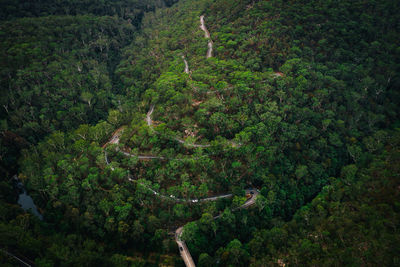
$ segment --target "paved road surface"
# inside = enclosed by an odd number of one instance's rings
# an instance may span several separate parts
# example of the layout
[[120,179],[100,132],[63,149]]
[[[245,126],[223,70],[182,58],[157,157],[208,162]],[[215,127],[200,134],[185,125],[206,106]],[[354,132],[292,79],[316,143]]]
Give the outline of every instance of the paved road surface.
[[[209,144],[195,144],[185,143],[185,140],[176,137],[172,138],[179,143],[182,144],[183,144],[188,147],[200,148],[204,148],[211,147],[211,145]],[[151,116],[154,110],[155,105],[151,105],[149,110],[146,116],[146,121],[148,126],[154,131],[155,131],[153,125],[152,117]],[[242,144],[240,143],[236,143],[233,141],[229,140],[228,142],[230,143],[232,147],[238,148],[242,146]],[[156,158],[158,157],[154,157],[152,158]]]
[[[187,267],[196,267],[190,253],[184,241],[180,238],[183,230],[183,226],[175,230],[175,240],[178,245],[181,256]],[[145,187],[154,194],[162,198],[171,200],[177,202],[190,202],[194,203],[210,201],[215,201],[222,198],[232,197],[232,194],[228,194],[205,198],[199,199],[181,199],[172,195],[168,196],[163,195],[142,183],[140,184]],[[204,22],[204,14],[200,18],[200,28],[204,31],[206,39],[209,39],[208,44],[208,48],[206,58],[212,57],[213,47],[213,42]],[[251,198],[246,201],[243,205],[235,209],[236,210],[249,207],[254,204],[258,194],[257,190],[246,190],[246,194],[251,194]],[[146,115],[146,121],[148,126],[154,131],[153,122],[151,116],[154,110],[155,105],[151,105],[149,110]],[[160,156],[155,156],[135,155],[122,151],[123,154],[127,156],[135,156],[141,159],[170,159]],[[102,147],[104,147],[108,144],[119,144],[120,131],[116,131],[108,142]],[[184,140],[175,137],[174,140],[189,147],[209,147],[212,145],[190,144],[185,144]],[[188,62],[183,55],[182,58],[185,64],[185,68],[184,72],[188,74],[189,72]],[[232,147],[240,147],[242,144],[229,141]],[[128,180],[132,182],[138,182],[130,176],[128,175]],[[107,157],[106,150],[105,152],[105,158],[107,165],[110,164]],[[218,215],[213,218],[216,219],[222,215]],[[176,159],[180,161],[185,159]]]
[[180,253],[181,256],[184,261],[185,265],[188,267],[195,267],[195,265],[190,253],[184,241],[181,240],[180,237],[182,233],[183,227],[179,227],[175,232],[175,240],[178,245]]
[[189,66],[187,60],[186,61],[185,56],[182,56],[183,62],[184,60],[185,68],[184,72],[187,74],[189,74]]
[[154,130],[152,124],[153,126],[153,123],[151,117],[152,114],[154,110],[154,105],[151,105],[149,110],[146,116],[146,120],[147,124],[150,128]]
[[20,258],[13,254],[5,250],[1,249],[0,250],[0,251],[9,256],[17,260],[21,263],[26,266],[31,267],[32,265],[26,262]]
[[194,147],[202,147],[202,148],[206,147],[210,147],[212,145],[206,144],[208,145],[194,144],[190,144],[186,143],[186,145],[184,140],[177,138],[175,138],[173,139],[182,144],[184,144],[187,146]]
[[206,56],[206,58],[208,58],[212,57],[213,47],[213,42],[211,38],[210,34],[205,25],[204,20],[204,15],[203,15],[201,16],[200,17],[200,23],[201,23],[200,27],[205,33],[205,37],[209,39],[208,44],[208,50]]
[[112,136],[108,142],[103,145],[103,149],[104,148],[109,144],[118,144],[120,139],[120,137],[125,127],[126,126],[123,126],[119,128],[115,131],[114,132]]
[[[182,202],[188,202],[195,203],[211,201],[216,201],[223,198],[229,198],[233,196],[232,194],[228,194],[220,195],[212,197],[197,199],[181,199],[176,197],[172,195],[169,196],[163,195],[158,192],[154,190],[150,187],[143,183],[139,182],[139,183],[155,195],[161,198],[171,200],[177,203]],[[196,267],[190,253],[189,249],[187,247],[185,242],[180,238],[183,230],[183,226],[178,228],[175,232],[175,240],[178,245],[181,256],[184,262],[187,267]],[[248,189],[244,192],[251,195],[251,198],[246,201],[242,206],[233,209],[233,211],[238,210],[243,208],[247,208],[254,204],[259,193],[257,190],[252,189]],[[138,181],[134,179],[130,174],[127,179],[132,182],[138,182]],[[217,219],[221,217],[221,214],[212,218]],[[133,156],[126,152],[122,152],[126,155]],[[107,164],[109,164],[108,160],[106,155]],[[146,156],[150,158],[155,158],[150,156]]]
[[[146,116],[146,121],[148,126],[154,131],[153,122],[151,116],[154,110],[155,105],[151,105],[149,110]],[[195,147],[195,148],[199,147],[206,148],[204,147],[209,147],[212,145],[191,144],[185,144],[185,140],[179,139],[181,138],[174,137],[173,139],[178,142],[182,144],[184,144],[189,147]]]
[[[195,265],[190,253],[189,249],[187,247],[185,242],[180,238],[183,231],[183,226],[178,228],[175,232],[175,236],[176,244],[177,242],[179,248],[180,254],[185,263],[186,267],[195,267]],[[240,209],[247,208],[252,205],[255,204],[256,199],[259,193],[257,190],[253,189],[249,189],[245,190],[246,194],[250,194],[251,198],[246,201],[243,205],[235,209],[232,210],[234,211]],[[216,200],[226,196],[228,195],[223,195],[221,196],[217,196],[211,199]],[[213,219],[217,219],[221,217],[221,213],[220,215],[213,217]],[[231,193],[230,196],[232,196]]]
[[[169,196],[161,194],[145,184],[139,182],[140,184],[150,191],[155,195],[159,196],[161,198],[168,199],[177,203],[181,202],[192,203],[206,202],[211,201],[215,201],[219,199],[232,197],[232,194],[227,194],[211,197],[195,199],[184,199],[176,197],[173,195],[169,195]],[[127,180],[136,182],[137,181],[130,177],[127,178],[129,179]]]

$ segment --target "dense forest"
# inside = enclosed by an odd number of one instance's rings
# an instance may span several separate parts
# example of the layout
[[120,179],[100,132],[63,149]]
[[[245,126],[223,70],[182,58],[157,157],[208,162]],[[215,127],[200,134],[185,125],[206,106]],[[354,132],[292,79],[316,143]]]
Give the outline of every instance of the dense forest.
[[[38,266],[190,266],[182,255],[189,252],[196,266],[395,266],[400,264],[400,201],[400,122],[399,118],[400,98],[400,2],[393,0],[361,1],[199,0],[35,1],[1,0],[0,5],[0,139],[0,264],[8,266],[24,263]],[[14,175],[18,176],[43,217],[39,217],[18,207]]]

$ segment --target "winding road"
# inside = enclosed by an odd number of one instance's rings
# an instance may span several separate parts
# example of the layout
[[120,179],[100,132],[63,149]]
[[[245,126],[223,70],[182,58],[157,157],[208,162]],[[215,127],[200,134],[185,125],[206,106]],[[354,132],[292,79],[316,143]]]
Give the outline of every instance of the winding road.
[[[188,147],[199,148],[204,148],[211,147],[211,145],[209,144],[196,144],[186,143],[185,140],[175,137],[171,138],[179,143],[184,145]],[[154,110],[155,105],[151,105],[149,111],[147,112],[146,119],[147,124],[154,132],[158,132],[154,129],[153,124],[152,117],[151,117]],[[242,145],[241,143],[237,143],[231,140],[228,141],[232,147],[237,148],[241,147]],[[153,157],[156,158],[160,158],[158,157]]]
[[0,249],[0,251],[9,256],[15,259],[21,263],[26,266],[31,267],[32,265],[26,262],[20,258],[10,252],[6,251],[7,250]]
[[[191,255],[189,250],[184,240],[181,239],[181,236],[184,229],[184,225],[175,230],[175,240],[179,248],[180,254],[184,262],[187,267],[194,267],[196,266]],[[195,203],[209,201],[215,201],[219,199],[232,197],[234,195],[230,194],[220,195],[212,197],[200,199],[180,199],[173,196],[165,196],[154,190],[142,183],[140,184],[145,187],[155,195],[159,197],[164,199],[168,199],[172,200],[176,202],[190,202]],[[232,210],[235,211],[240,209],[247,208],[254,204],[259,193],[258,190],[250,189],[245,190],[246,195],[252,196],[242,205]],[[222,215],[222,213],[218,215],[213,217],[214,220],[220,218]],[[131,178],[127,178],[133,182],[138,182]]]
[[206,58],[208,58],[212,57],[213,47],[213,42],[211,38],[210,34],[205,25],[204,20],[204,15],[200,16],[200,28],[204,31],[205,35],[205,38],[209,39],[208,44],[208,48],[206,56]]
[[[195,267],[195,264],[192,258],[189,250],[184,240],[181,239],[181,236],[184,229],[184,226],[180,226],[175,232],[175,240],[178,245],[180,253],[181,256],[186,266],[187,267]],[[250,189],[246,189],[248,190],[245,190],[246,194],[250,194],[251,197],[241,206],[234,209],[232,210],[234,211],[245,208],[247,208],[254,204],[259,193],[257,190]],[[220,196],[217,196],[212,199],[218,200],[217,199],[225,197],[224,195]],[[222,213],[217,216],[213,217],[214,220],[220,218],[222,215]]]
[[[204,202],[217,201],[218,199],[229,198],[233,196],[233,194],[227,194],[219,195],[211,197],[196,199],[184,199],[176,197],[172,195],[167,196],[159,193],[148,186],[144,183],[134,179],[132,175],[128,175],[128,180],[131,182],[135,182],[139,184],[144,187],[155,195],[161,198],[179,203],[185,202],[186,203],[199,203]],[[184,240],[181,239],[182,232],[184,226],[180,226],[175,232],[175,240],[179,248],[180,254],[184,262],[187,267],[195,267],[195,264],[188,248]],[[252,196],[241,206],[232,210],[234,211],[244,208],[247,208],[254,204],[259,193],[257,190],[247,189],[245,191],[246,195]],[[122,131],[116,131],[107,143],[103,147],[110,143],[115,144],[119,144],[119,137]],[[164,157],[146,156],[139,156],[135,155],[122,151],[123,154],[127,156],[136,156],[141,159],[165,159]],[[107,166],[110,164],[107,157],[106,151],[104,149]],[[220,214],[212,218],[217,219],[221,217],[221,214]],[[154,107],[152,107],[149,112],[150,116],[154,109]],[[151,119],[149,123],[152,125]],[[113,171],[114,169],[112,166],[111,168]]]
[[[128,152],[124,151],[120,151],[123,155],[130,157],[136,157],[140,160],[150,160],[154,159],[167,160],[174,160],[183,161],[188,158],[176,158],[159,156],[145,155],[140,155],[132,154]],[[120,137],[125,127],[121,127],[115,131],[109,141],[103,145],[103,148],[110,144],[119,144]],[[154,111],[155,106],[156,105],[152,104],[147,112],[145,120],[148,126],[152,131],[157,132],[154,128],[153,124],[152,115]],[[205,148],[212,146],[209,144],[197,144],[185,143],[185,140],[175,137],[172,138],[172,139],[188,147],[199,148]],[[231,140],[227,141],[232,147],[237,148],[241,147],[242,143],[237,143]],[[106,150],[104,150],[106,165],[110,165],[107,154]],[[197,159],[202,158],[208,156],[203,154],[203,156],[191,158],[192,159]],[[114,170],[114,169],[111,165],[111,169]],[[119,148],[116,149],[119,151]]]
[[[166,157],[160,156],[144,155],[140,155],[134,154],[121,150],[117,147],[116,150],[124,155],[128,157],[136,157],[140,160],[150,160],[154,159],[165,160],[171,160],[184,161],[190,159],[188,158],[182,158]],[[119,144],[120,136],[122,132],[123,131],[116,131],[107,143],[103,145],[103,149],[104,147],[105,149],[108,144]],[[104,153],[106,165],[110,165],[110,161],[109,161],[107,153],[107,152],[104,148]],[[191,157],[189,158],[195,160],[209,156],[210,155],[201,155],[203,156]],[[111,166],[110,166],[111,170],[115,171],[115,168]],[[152,123],[151,121],[150,119],[150,123]],[[201,145],[196,145],[199,146]]]
[[183,62],[184,60],[185,67],[184,72],[187,74],[189,74],[190,70],[189,72],[189,66],[187,60],[186,61],[185,56],[182,56]]
[[169,195],[169,196],[161,194],[153,189],[142,182],[139,182],[131,177],[128,177],[128,180],[132,182],[137,182],[155,195],[159,196],[161,198],[166,199],[172,201],[176,203],[193,203],[206,202],[215,201],[219,199],[225,198],[229,198],[233,196],[232,194],[227,194],[210,197],[197,199],[186,199],[178,198],[173,195]]
[[[210,147],[212,145],[206,144],[208,145],[196,144],[185,143],[185,140],[175,137],[173,137],[173,140],[177,141],[177,142],[185,145],[189,147],[200,148]],[[147,112],[146,119],[147,124],[154,132],[158,132],[154,129],[153,124],[152,117],[151,117],[154,110],[155,105],[151,105],[149,111]]]
[[[218,199],[231,198],[234,194],[224,194],[211,197],[195,199],[186,199],[178,198],[173,195],[164,195],[154,190],[149,186],[144,183],[137,180],[131,175],[129,174],[127,179],[131,182],[135,182],[144,187],[158,197],[179,203],[181,202],[192,203],[196,203],[212,201],[217,201]],[[178,245],[181,257],[187,267],[195,267],[195,264],[184,240],[180,239],[184,229],[184,225],[175,230],[175,240]],[[212,57],[213,47],[213,42],[204,22],[204,14],[200,18],[200,28],[204,31],[205,35],[208,40],[208,48],[206,58]],[[251,197],[242,205],[232,210],[233,211],[244,208],[247,208],[254,204],[259,193],[257,190],[248,189],[244,192]],[[119,151],[126,156],[133,157],[143,160],[155,159],[170,160],[184,160],[186,159],[170,158],[159,156],[136,155],[123,151]],[[109,144],[119,144],[121,134],[124,128],[122,127],[115,131],[110,139],[103,147],[104,148]],[[154,111],[155,105],[151,104],[148,112],[147,112],[145,120],[149,128],[153,131],[157,133],[153,125],[152,115]],[[174,137],[172,139],[188,147],[203,148],[212,146],[209,144],[204,145],[202,144],[194,144],[186,143],[185,140]],[[184,56],[182,56],[185,66],[184,72],[188,74],[190,73],[188,63]],[[239,147],[243,144],[229,140],[232,147]],[[106,151],[104,149],[106,165],[110,165]],[[220,214],[212,218],[217,219],[221,217],[221,214]],[[111,165],[111,170],[115,170],[114,169]],[[199,157],[193,158],[198,160]],[[208,156],[206,155],[201,157]]]
[[187,247],[185,242],[180,239],[183,230],[183,226],[181,227],[179,227],[175,232],[175,240],[179,248],[179,251],[182,258],[184,262],[187,267],[195,267],[195,264],[190,253],[188,248]]
[[[208,58],[212,57],[213,47],[213,42],[212,40],[209,32],[205,25],[204,19],[204,15],[200,15],[200,28],[204,31],[205,35],[206,38],[209,39],[208,44],[208,49],[207,53],[206,58]],[[186,143],[185,140],[181,139],[177,137],[173,137],[173,140],[177,141],[178,143],[183,144],[188,147],[199,148],[206,148],[212,146],[209,144],[196,144]],[[154,111],[155,106],[153,103],[150,107],[149,111],[147,112],[146,119],[147,125],[155,132],[156,132],[153,126],[152,115]],[[185,57],[182,54],[182,58],[185,64],[185,68],[184,72],[188,74],[189,74],[189,68],[188,63]],[[236,143],[233,141],[229,141],[232,147],[239,148],[242,144],[240,143]],[[162,157],[142,156],[143,159],[163,159]],[[141,155],[137,157],[141,158]]]
[[153,130],[154,130],[153,126],[153,122],[151,116],[154,110],[154,105],[155,104],[151,105],[149,110],[147,114],[146,115],[146,121],[148,126]]

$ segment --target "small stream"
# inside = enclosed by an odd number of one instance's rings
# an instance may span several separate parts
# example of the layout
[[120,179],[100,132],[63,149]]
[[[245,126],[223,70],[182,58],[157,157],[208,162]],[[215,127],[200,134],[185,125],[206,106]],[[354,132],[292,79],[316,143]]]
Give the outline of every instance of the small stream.
[[32,198],[28,195],[26,190],[24,186],[20,180],[19,179],[17,175],[13,177],[15,185],[18,190],[19,195],[18,198],[18,203],[25,211],[30,212],[41,220],[43,220],[43,217],[39,212]]

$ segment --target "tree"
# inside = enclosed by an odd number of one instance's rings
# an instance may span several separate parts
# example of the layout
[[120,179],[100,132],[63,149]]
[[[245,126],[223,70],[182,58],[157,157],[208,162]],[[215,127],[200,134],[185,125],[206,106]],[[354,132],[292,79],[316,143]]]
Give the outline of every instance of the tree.
[[298,180],[299,179],[300,179],[304,177],[308,174],[308,170],[307,166],[303,165],[299,165],[301,166],[298,166],[295,172],[295,174]]
[[89,108],[91,108],[91,106],[93,98],[93,94],[92,94],[89,92],[82,92],[81,95],[81,99],[88,104]]
[[214,263],[212,257],[210,257],[207,253],[203,253],[201,254],[200,255],[198,261],[198,266],[201,267],[210,267],[214,266]]
[[209,232],[213,232],[215,236],[216,234],[217,227],[212,215],[208,213],[203,213],[202,216],[198,222],[199,229],[206,234],[208,234]]
[[198,243],[199,233],[199,229],[198,225],[194,222],[188,222],[184,227],[182,232],[181,239],[189,243]]
[[235,239],[229,243],[224,251],[222,252],[221,259],[228,267],[229,265],[236,266],[247,266],[249,258],[249,254],[243,247],[240,241],[236,239]]

